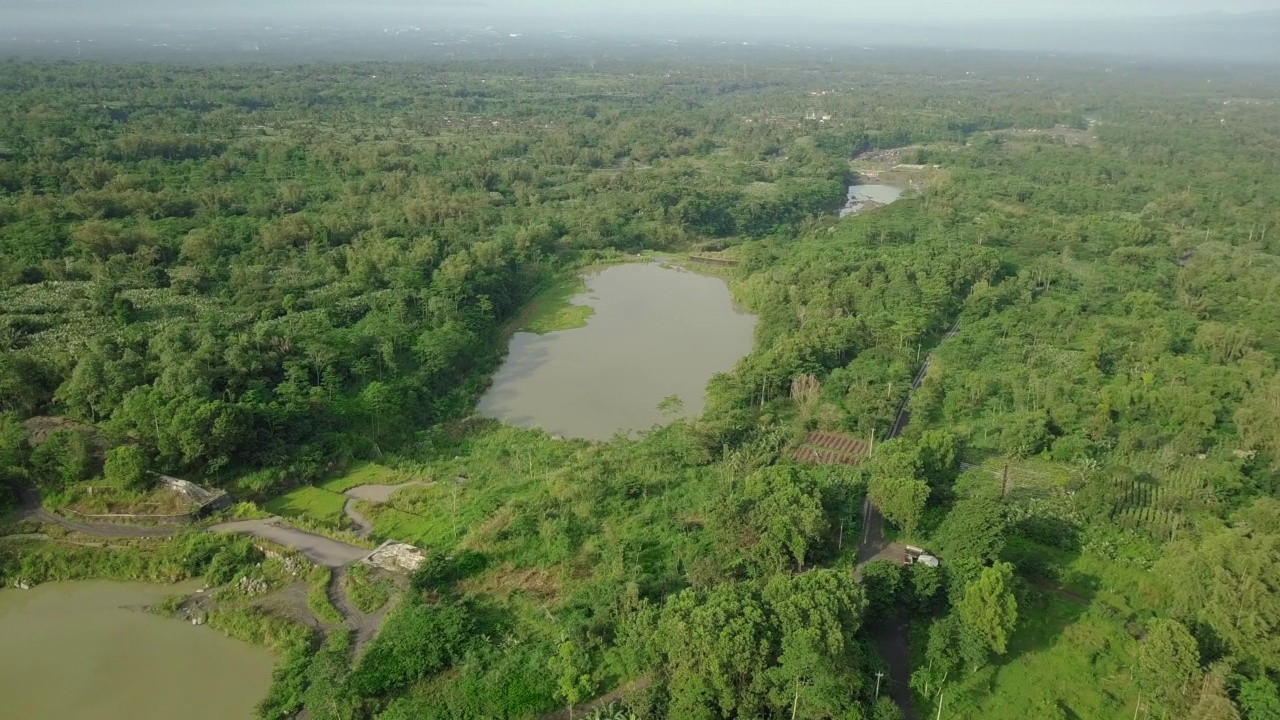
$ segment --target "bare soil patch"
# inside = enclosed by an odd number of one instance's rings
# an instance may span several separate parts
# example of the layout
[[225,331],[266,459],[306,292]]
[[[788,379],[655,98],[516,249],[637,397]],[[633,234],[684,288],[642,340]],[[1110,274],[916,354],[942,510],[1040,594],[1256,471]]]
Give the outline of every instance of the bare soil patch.
[[559,601],[561,590],[560,581],[551,571],[541,568],[515,568],[509,563],[505,563],[493,571],[479,577],[462,581],[460,585],[466,592],[504,597],[519,592],[527,594],[540,601],[549,604],[554,604]]

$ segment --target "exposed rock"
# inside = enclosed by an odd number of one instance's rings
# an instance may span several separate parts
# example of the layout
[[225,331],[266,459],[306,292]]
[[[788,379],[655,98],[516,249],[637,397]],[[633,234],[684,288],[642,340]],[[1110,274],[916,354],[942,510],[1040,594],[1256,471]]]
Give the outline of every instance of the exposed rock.
[[236,587],[239,592],[247,597],[254,597],[266,593],[269,588],[266,578],[257,577],[257,578],[245,576],[236,583]]
[[367,564],[393,572],[412,572],[418,569],[426,559],[426,551],[408,544],[395,541],[387,541],[362,560]]

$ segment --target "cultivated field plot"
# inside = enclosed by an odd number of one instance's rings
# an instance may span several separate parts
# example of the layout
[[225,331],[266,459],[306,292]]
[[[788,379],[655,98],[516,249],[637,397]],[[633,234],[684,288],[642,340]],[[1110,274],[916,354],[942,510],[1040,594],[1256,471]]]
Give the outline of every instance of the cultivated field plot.
[[1055,496],[1062,492],[1072,478],[1079,476],[1079,469],[1066,464],[1040,458],[1013,459],[995,455],[983,455],[979,453],[965,453],[961,458],[961,469],[965,471],[975,471],[990,475],[992,486],[999,488],[1004,497],[1012,499],[1033,499]]
[[792,456],[796,461],[823,465],[858,465],[868,452],[868,445],[866,441],[843,434],[824,431],[814,431],[807,435],[802,445],[793,451]]

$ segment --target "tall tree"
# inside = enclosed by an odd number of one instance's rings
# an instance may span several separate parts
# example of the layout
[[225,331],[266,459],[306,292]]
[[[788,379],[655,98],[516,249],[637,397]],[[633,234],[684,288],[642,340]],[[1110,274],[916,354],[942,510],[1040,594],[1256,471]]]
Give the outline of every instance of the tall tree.
[[1136,677],[1138,687],[1145,697],[1167,717],[1182,717],[1189,707],[1188,696],[1193,684],[1200,676],[1199,653],[1195,640],[1182,624],[1174,620],[1156,619],[1149,624],[1147,634],[1139,653]]
[[886,518],[901,528],[906,535],[911,536],[919,523],[931,491],[930,486],[921,476],[920,455],[915,447],[903,440],[895,440],[882,444],[869,463],[870,480],[868,486],[868,497]]
[[1008,638],[1017,623],[1017,603],[1012,590],[1014,580],[1012,564],[999,563],[991,567],[985,568],[978,577],[966,587],[964,596],[956,608],[962,644],[968,649],[969,661],[976,663],[982,659],[975,651],[979,649],[991,654],[1002,655],[1007,651]]
[[790,568],[801,569],[812,548],[822,540],[828,525],[819,488],[809,475],[789,466],[773,466],[755,472],[739,482],[723,486],[713,508],[713,532],[723,555],[733,563],[744,565],[751,574],[764,575]]

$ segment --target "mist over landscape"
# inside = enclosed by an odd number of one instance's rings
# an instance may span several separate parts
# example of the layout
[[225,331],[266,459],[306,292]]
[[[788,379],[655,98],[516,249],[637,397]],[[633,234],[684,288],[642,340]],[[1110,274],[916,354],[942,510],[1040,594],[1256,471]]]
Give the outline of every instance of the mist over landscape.
[[1280,0],[0,0],[0,717],[39,720],[1280,720]]
[[668,51],[696,51],[709,43],[763,43],[821,50],[860,46],[1076,53],[1272,63],[1280,59],[1280,5],[1270,0],[1147,2],[946,2],[923,0],[902,3],[770,2],[617,2],[481,0],[387,1],[357,5],[335,2],[312,3],[283,0],[255,3],[234,0],[190,5],[154,1],[7,0],[0,3],[0,57],[71,56],[86,58],[149,56],[166,59],[295,60],[306,58],[387,59],[482,56],[537,57],[603,51],[632,43]]

